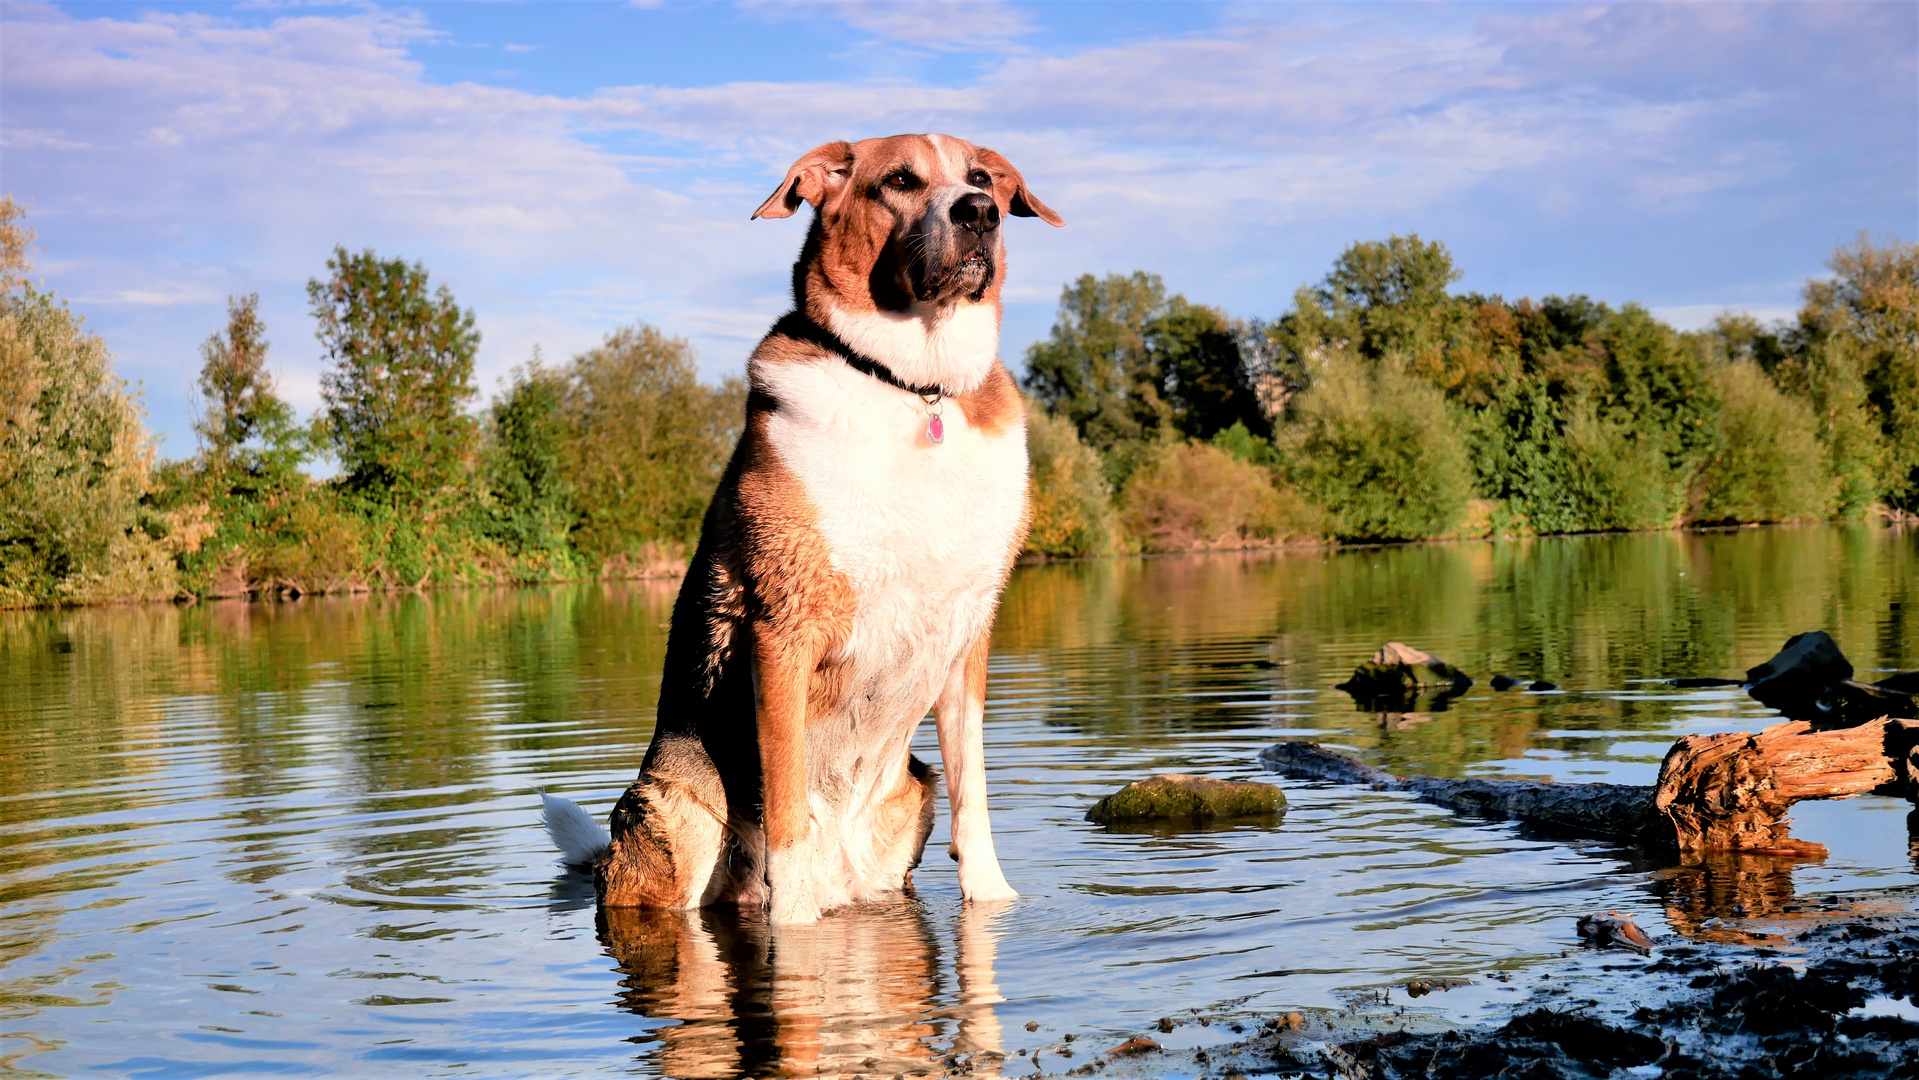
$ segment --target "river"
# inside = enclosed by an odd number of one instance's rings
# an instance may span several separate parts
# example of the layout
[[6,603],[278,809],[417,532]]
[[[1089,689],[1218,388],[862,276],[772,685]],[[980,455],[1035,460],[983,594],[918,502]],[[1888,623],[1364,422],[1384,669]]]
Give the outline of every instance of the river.
[[[1919,531],[1854,525],[1110,560],[1022,568],[1011,578],[994,641],[986,724],[993,828],[1018,903],[994,912],[963,908],[945,851],[944,807],[913,896],[842,912],[776,939],[746,914],[595,914],[590,883],[558,872],[538,820],[538,788],[606,810],[635,771],[648,739],[675,583],[646,582],[0,614],[0,1075],[559,1075],[914,1074],[956,1051],[1004,1053],[1007,1076],[1034,1070],[1017,1052],[1075,1035],[1082,1054],[1150,1029],[1159,1016],[1218,1018],[1159,1037],[1175,1047],[1207,1044],[1272,1011],[1334,1009],[1413,978],[1466,977],[1471,985],[1407,1003],[1442,1023],[1495,1016],[1512,991],[1493,974],[1547,969],[1574,947],[1573,917],[1615,907],[1665,938],[1715,917],[1756,932],[1774,900],[1919,882],[1902,803],[1872,797],[1798,807],[1794,835],[1829,845],[1825,861],[1709,872],[1667,869],[1626,848],[1457,816],[1398,794],[1289,781],[1283,818],[1193,830],[1105,830],[1082,819],[1096,798],[1155,771],[1260,779],[1257,751],[1278,739],[1316,738],[1399,772],[1650,782],[1670,741],[1686,733],[1757,729],[1773,717],[1737,690],[1674,690],[1657,679],[1740,675],[1799,630],[1828,629],[1862,672],[1919,667]],[[1467,695],[1404,715],[1362,711],[1332,685],[1387,639],[1445,656],[1480,680]],[[1556,682],[1552,693],[1492,692],[1492,673]],[[930,722],[915,752],[938,764]]]

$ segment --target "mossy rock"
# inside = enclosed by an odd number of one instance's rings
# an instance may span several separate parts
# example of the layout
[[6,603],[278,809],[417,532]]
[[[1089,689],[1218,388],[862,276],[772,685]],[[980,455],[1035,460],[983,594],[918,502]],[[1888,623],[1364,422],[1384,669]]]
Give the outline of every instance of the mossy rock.
[[1086,815],[1086,820],[1102,824],[1173,820],[1207,821],[1217,818],[1269,815],[1282,812],[1287,806],[1283,792],[1276,786],[1256,782],[1228,781],[1182,774],[1161,774],[1128,784],[1119,791],[1100,800]]

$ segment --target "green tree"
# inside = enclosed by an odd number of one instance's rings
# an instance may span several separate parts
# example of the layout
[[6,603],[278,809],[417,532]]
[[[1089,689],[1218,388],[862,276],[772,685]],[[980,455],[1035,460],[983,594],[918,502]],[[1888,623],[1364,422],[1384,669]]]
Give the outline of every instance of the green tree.
[[578,517],[573,543],[593,562],[635,551],[648,542],[689,543],[697,537],[702,517],[744,421],[744,385],[735,379],[715,390],[698,381],[694,350],[688,342],[643,324],[614,330],[599,346],[575,358],[564,371],[562,414],[571,440],[561,473],[572,491]]
[[1258,437],[1270,436],[1271,424],[1261,407],[1242,349],[1249,329],[1217,308],[1191,303],[1178,294],[1169,300],[1164,311],[1147,325],[1145,334],[1153,371],[1160,376],[1159,394],[1170,405],[1174,428],[1190,439],[1208,439],[1236,425]]
[[432,292],[424,266],[379,258],[371,249],[355,255],[338,246],[327,264],[329,278],[309,280],[308,292],[320,342],[333,368],[322,376],[325,431],[340,461],[345,485],[358,492],[403,504],[421,504],[434,498],[454,482],[473,455],[477,435],[475,422],[462,411],[476,393],[471,374],[480,337],[471,312],[460,307],[444,284]]
[[282,488],[292,479],[305,451],[292,409],[275,392],[274,380],[265,367],[268,348],[265,326],[258,313],[258,293],[229,297],[227,328],[210,336],[201,348],[203,362],[197,385],[202,405],[193,426],[202,444],[208,473],[218,486],[229,489],[236,485],[247,491]]
[[1275,434],[1286,461],[1283,471],[1301,494],[1331,515],[1331,532],[1342,539],[1407,540],[1443,535],[1459,524],[1472,493],[1469,457],[1443,396],[1428,383],[1407,374],[1397,357],[1374,362],[1341,351],[1327,355],[1312,386],[1298,397],[1290,417]]
[[1102,279],[1087,273],[1062,289],[1058,316],[1048,340],[1031,345],[1026,356],[1025,388],[1049,408],[1069,419],[1089,444],[1104,454],[1124,445],[1148,441],[1170,426],[1172,410],[1161,393],[1162,378],[1147,337],[1149,325],[1165,311],[1165,288],[1159,276],[1140,271],[1128,276],[1112,274]]
[[517,553],[539,555],[544,569],[561,575],[573,569],[569,534],[577,519],[572,484],[566,473],[566,459],[570,449],[570,434],[564,414],[567,387],[561,375],[541,365],[537,352],[532,363],[514,370],[512,380],[490,408],[487,447],[488,474],[493,494],[494,522],[491,531]]
[[1263,437],[1270,429],[1243,347],[1249,328],[1218,309],[1192,303],[1182,295],[1167,296],[1160,277],[1141,271],[1131,275],[1083,276],[1062,290],[1059,314],[1049,338],[1029,348],[1026,358],[1025,388],[1051,411],[1071,421],[1084,441],[1101,454],[1110,485],[1121,486],[1158,443],[1183,437],[1206,439],[1238,423]]
[[[1835,252],[1829,261],[1834,277],[1808,283],[1793,343],[1801,378],[1825,397],[1822,419],[1833,429],[1831,441],[1836,450],[1842,435],[1848,444],[1847,458],[1880,459],[1882,496],[1893,505],[1907,511],[1919,510],[1919,244],[1889,239],[1877,246],[1864,236]],[[1876,439],[1862,439],[1849,414],[1860,405]],[[1846,460],[1840,470],[1842,476],[1853,471]]]
[[0,277],[8,287],[0,296],[0,607],[171,596],[177,587],[170,556],[142,527],[142,497],[147,493],[152,448],[137,401],[113,372],[107,345],[61,302],[26,283],[31,268],[25,257],[32,240],[18,205],[9,197],[0,200]]

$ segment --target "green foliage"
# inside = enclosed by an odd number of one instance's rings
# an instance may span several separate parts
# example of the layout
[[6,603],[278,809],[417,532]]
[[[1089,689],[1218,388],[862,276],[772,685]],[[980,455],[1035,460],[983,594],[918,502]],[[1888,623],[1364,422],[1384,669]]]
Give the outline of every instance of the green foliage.
[[[1833,255],[1833,279],[1809,283],[1796,325],[1772,327],[1729,315],[1703,333],[1680,335],[1635,304],[1615,308],[1579,295],[1520,301],[1447,291],[1461,277],[1444,246],[1412,236],[1355,244],[1276,321],[1250,324],[1173,294],[1153,274],[1083,276],[1065,288],[1052,336],[1028,350],[1026,377],[1033,513],[1028,550],[1058,556],[1271,545],[1293,539],[1399,540],[1506,532],[1552,533],[1863,516],[1882,500],[1901,511],[1919,510],[1919,245],[1861,240]],[[622,328],[564,365],[519,367],[481,418],[470,415],[475,321],[420,265],[337,249],[307,291],[331,368],[322,378],[324,409],[308,434],[274,390],[257,296],[230,297],[225,326],[202,345],[196,456],[154,468],[139,406],[111,370],[105,345],[58,301],[28,285],[30,235],[17,203],[0,196],[0,607],[154,597],[410,587],[426,582],[547,580],[669,568],[693,542],[744,418],[744,383],[701,384],[690,344],[644,324]],[[319,437],[340,457],[340,477],[319,483],[300,471]]]
[[281,489],[293,483],[306,451],[304,433],[295,425],[293,410],[276,393],[273,378],[265,368],[268,345],[265,326],[258,314],[258,293],[229,298],[227,329],[209,337],[202,347],[203,366],[196,385],[202,402],[194,428],[202,443],[205,465],[212,481],[226,489],[228,495]]
[[1723,364],[1717,375],[1722,402],[1720,448],[1701,474],[1702,499],[1693,517],[1704,522],[1773,522],[1819,520],[1829,515],[1835,484],[1818,438],[1816,420],[1809,405],[1782,394],[1754,361],[1738,360]]
[[[1840,414],[1858,408],[1877,445],[1863,446],[1850,416],[1837,423],[1858,455],[1883,461],[1882,497],[1902,511],[1919,511],[1919,244],[1889,240],[1878,246],[1864,236],[1837,251],[1828,263],[1834,274],[1831,280],[1808,282],[1794,342],[1797,364],[1823,375]],[[1841,476],[1853,472],[1848,461],[1841,463]]]
[[489,533],[554,577],[569,576],[579,568],[568,534],[577,518],[572,483],[566,475],[566,458],[572,445],[563,412],[566,388],[561,376],[544,368],[536,361],[514,372],[512,381],[490,409],[484,460],[492,497]]
[[142,497],[147,491],[151,450],[138,405],[112,370],[106,344],[55,298],[23,284],[0,298],[0,607],[166,597],[178,589],[171,561],[161,543],[143,529]]
[[560,375],[561,413],[571,444],[560,473],[573,492],[578,518],[572,541],[587,558],[597,562],[616,555],[637,553],[648,542],[691,544],[744,420],[744,384],[735,378],[716,390],[698,382],[692,345],[643,324],[614,331],[599,346],[575,358]]
[[1070,420],[1086,442],[1104,455],[1109,480],[1120,485],[1151,453],[1152,444],[1182,437],[1204,439],[1236,423],[1264,436],[1270,429],[1241,346],[1248,328],[1217,309],[1194,304],[1179,294],[1168,298],[1160,278],[1142,271],[1129,275],[1083,276],[1062,290],[1059,314],[1049,339],[1028,348],[1025,388],[1048,408]]
[[1345,540],[1410,540],[1446,534],[1461,520],[1472,493],[1468,450],[1438,389],[1407,374],[1396,357],[1374,362],[1342,352],[1326,354],[1310,388],[1293,402],[1292,416],[1275,435],[1286,462],[1284,471],[1300,492],[1329,515],[1332,533]]
[[346,485],[360,493],[417,505],[439,496],[459,475],[474,451],[477,430],[463,409],[476,392],[471,378],[479,338],[472,313],[459,307],[445,285],[431,293],[424,266],[379,258],[371,249],[354,255],[337,246],[327,265],[329,278],[309,280],[308,293],[324,352],[334,366],[321,380],[326,433],[339,457]]
[[1031,480],[1032,516],[1026,547],[1029,552],[1058,557],[1081,557],[1108,554],[1116,548],[1118,529],[1110,491],[1105,480],[1100,456],[1082,440],[1070,421],[1052,414],[1034,400],[1027,404],[1027,442]]

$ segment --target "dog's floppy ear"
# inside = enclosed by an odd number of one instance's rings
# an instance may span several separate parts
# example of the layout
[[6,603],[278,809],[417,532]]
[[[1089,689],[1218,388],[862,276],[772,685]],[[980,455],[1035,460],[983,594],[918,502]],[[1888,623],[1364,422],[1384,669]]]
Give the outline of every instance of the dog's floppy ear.
[[1064,226],[1063,218],[1030,193],[1021,174],[1003,155],[989,149],[979,148],[980,159],[995,176],[994,188],[996,197],[1002,204],[1004,211],[1012,216],[1037,217],[1054,226]]
[[853,160],[853,146],[843,140],[821,145],[800,158],[791,166],[778,187],[748,219],[782,218],[793,215],[802,201],[818,207],[831,187],[843,182],[850,173]]

